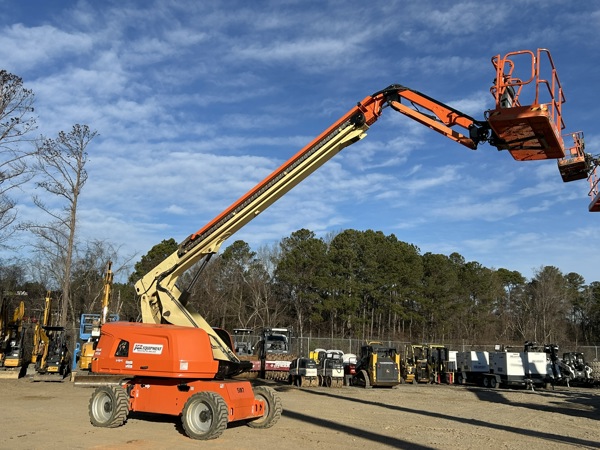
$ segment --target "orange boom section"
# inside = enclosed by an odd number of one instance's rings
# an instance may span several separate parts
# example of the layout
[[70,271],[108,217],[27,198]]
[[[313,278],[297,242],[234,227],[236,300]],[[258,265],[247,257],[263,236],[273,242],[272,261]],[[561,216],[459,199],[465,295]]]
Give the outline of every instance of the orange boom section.
[[[527,50],[508,53],[502,58],[499,54],[491,59],[496,71],[494,85],[490,90],[495,99],[496,108],[486,112],[488,123],[499,139],[498,150],[508,150],[515,160],[522,161],[564,158],[565,150],[561,132],[564,128],[562,117],[562,104],[566,101],[552,57],[547,49],[538,49],[536,53]],[[522,64],[529,70],[517,70],[517,63],[528,62],[530,64]]]

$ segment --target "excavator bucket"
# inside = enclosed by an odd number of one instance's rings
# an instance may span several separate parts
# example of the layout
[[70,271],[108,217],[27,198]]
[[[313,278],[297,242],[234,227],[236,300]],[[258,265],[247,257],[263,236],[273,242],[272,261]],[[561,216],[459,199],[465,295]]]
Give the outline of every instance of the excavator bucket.
[[585,147],[583,133],[582,131],[570,134],[573,140],[573,146],[568,149],[564,158],[557,159],[557,163],[560,174],[564,182],[569,182],[588,178],[590,170],[590,162],[585,153]]
[[[550,53],[545,49],[538,49],[536,54],[530,51],[521,51],[509,53],[503,57],[498,55],[491,59],[496,71],[496,78],[490,90],[496,101],[496,108],[486,112],[486,118],[497,139],[495,145],[500,150],[508,150],[515,160],[522,161],[564,158],[565,154],[564,143],[561,134],[564,124],[562,120],[561,111],[565,98]],[[515,72],[515,60],[520,62],[530,58],[530,73],[522,77],[522,72]],[[550,70],[550,76],[542,72],[542,59],[545,63],[543,68]]]

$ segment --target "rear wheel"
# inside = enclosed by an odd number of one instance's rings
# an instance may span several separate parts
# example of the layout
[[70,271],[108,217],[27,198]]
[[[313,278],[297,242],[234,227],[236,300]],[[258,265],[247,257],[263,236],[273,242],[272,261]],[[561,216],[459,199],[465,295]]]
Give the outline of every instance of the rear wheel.
[[331,376],[327,376],[326,378],[325,376],[325,381],[326,387],[332,387],[332,378]]
[[88,410],[91,423],[95,426],[100,427],[114,428],[122,425],[126,422],[129,411],[129,405],[128,396],[125,390],[119,386],[101,386],[96,388],[89,402],[89,406]]
[[497,385],[497,381],[495,377],[491,377],[489,381],[489,384],[492,389],[496,389],[498,387]]
[[227,427],[228,419],[228,408],[226,403],[221,396],[213,392],[201,392],[191,396],[185,404],[182,414],[182,424],[187,436],[193,439],[204,440],[214,439],[220,436]]
[[488,387],[490,386],[490,378],[486,377],[484,377],[483,380],[483,386],[487,388]]
[[264,402],[264,413],[262,417],[248,422],[248,426],[255,428],[271,428],[279,419],[282,412],[282,403],[277,393],[272,388],[265,386],[259,386],[254,388],[254,392],[255,398]]

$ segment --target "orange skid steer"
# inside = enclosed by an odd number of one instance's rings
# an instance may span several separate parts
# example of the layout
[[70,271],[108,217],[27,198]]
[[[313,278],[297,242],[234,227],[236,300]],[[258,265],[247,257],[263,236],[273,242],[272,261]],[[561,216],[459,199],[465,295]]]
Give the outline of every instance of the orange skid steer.
[[252,387],[251,382],[224,378],[237,369],[223,366],[223,362],[213,359],[211,336],[201,328],[124,322],[105,323],[92,360],[90,374],[75,382],[80,385],[97,386],[89,401],[89,414],[92,425],[100,427],[118,427],[125,423],[130,412],[154,413],[181,416],[184,431],[190,438],[203,440],[214,439],[221,435],[229,422],[244,421],[252,428],[268,428],[275,424],[281,415],[282,410],[281,401],[274,390],[265,386]]

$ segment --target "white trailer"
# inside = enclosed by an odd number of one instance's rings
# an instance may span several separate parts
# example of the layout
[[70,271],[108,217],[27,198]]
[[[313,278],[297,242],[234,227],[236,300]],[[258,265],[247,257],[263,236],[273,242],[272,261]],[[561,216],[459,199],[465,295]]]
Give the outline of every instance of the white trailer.
[[456,378],[458,384],[464,384],[468,383],[483,384],[484,375],[490,373],[489,358],[489,352],[485,351],[467,351],[463,352],[458,352],[456,356],[457,374]]
[[545,352],[538,352],[534,351],[522,352],[499,351],[489,353],[489,364],[490,368],[489,373],[485,374],[483,380],[483,386],[494,388],[502,386],[523,386],[528,387],[541,386],[546,387],[550,382],[552,375],[550,363]]

